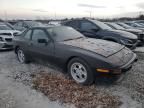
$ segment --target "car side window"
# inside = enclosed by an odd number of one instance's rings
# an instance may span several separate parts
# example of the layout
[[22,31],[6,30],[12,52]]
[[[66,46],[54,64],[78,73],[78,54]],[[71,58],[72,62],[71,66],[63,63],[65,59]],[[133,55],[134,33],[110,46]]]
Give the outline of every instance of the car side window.
[[81,24],[81,30],[86,31],[92,31],[92,29],[99,29],[96,27],[97,26],[92,23],[87,21],[82,21]]
[[25,33],[24,38],[25,38],[29,40],[31,39],[31,36],[32,30],[29,30]]
[[79,28],[79,24],[78,21],[71,21],[66,24],[67,25],[76,29],[77,28]]
[[33,29],[32,41],[36,42],[37,43],[38,43],[38,39],[46,39],[48,42],[49,39],[45,31],[40,29],[35,29],[34,31]]

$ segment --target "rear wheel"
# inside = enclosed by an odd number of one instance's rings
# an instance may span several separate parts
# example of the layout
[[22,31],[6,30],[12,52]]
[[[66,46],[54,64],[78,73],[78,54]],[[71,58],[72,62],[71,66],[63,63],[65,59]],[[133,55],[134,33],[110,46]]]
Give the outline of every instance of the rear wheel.
[[17,56],[18,59],[20,63],[28,63],[28,60],[22,49],[18,48],[16,52]]
[[77,83],[85,85],[89,85],[93,83],[94,79],[94,75],[87,63],[83,60],[78,58],[75,58],[71,60],[68,64],[68,71],[70,75]]

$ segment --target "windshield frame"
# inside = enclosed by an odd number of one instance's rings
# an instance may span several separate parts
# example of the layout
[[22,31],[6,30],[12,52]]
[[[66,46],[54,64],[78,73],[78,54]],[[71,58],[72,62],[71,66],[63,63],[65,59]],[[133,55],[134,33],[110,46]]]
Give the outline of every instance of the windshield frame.
[[113,28],[102,22],[97,20],[89,20],[91,21],[95,24],[101,29],[105,30],[109,30],[113,29]]
[[107,23],[110,24],[112,26],[116,29],[125,30],[123,29],[126,29],[121,26],[115,23]]
[[[63,42],[63,41],[75,40],[75,39],[85,38],[85,36],[74,29],[72,27],[66,27],[66,26],[57,26],[57,27],[50,27],[45,30],[48,32],[49,35],[53,40],[57,42]],[[66,33],[66,30],[69,30],[69,31],[67,31],[67,34],[63,34],[63,33]],[[59,32],[60,33],[61,32],[62,34],[56,34],[56,32],[58,33]],[[72,33],[76,33],[75,35],[71,35]],[[57,36],[61,36],[61,38],[59,38]],[[62,31],[65,30],[65,32]],[[70,28],[71,30],[69,30]],[[55,29],[56,31],[54,31]],[[62,36],[64,37],[62,38]],[[74,36],[73,38],[72,36]],[[56,36],[56,35],[58,35]],[[68,37],[68,38],[67,38]]]
[[[0,30],[13,30],[10,26],[6,25],[0,25]],[[5,29],[1,29],[1,27],[3,28]]]
[[118,24],[127,29],[130,29],[134,28],[124,23],[121,22],[119,23]]

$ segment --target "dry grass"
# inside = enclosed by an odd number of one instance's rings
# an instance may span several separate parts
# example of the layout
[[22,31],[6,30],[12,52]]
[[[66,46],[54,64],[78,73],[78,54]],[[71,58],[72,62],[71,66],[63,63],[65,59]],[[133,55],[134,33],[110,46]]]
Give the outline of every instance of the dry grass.
[[111,95],[102,91],[98,91],[94,85],[92,86],[82,86],[75,83],[74,81],[67,79],[62,75],[61,74],[57,75],[42,73],[35,76],[33,83],[34,85],[33,87],[38,90],[45,94],[51,101],[58,101],[62,103],[66,103],[73,104],[77,107],[75,108],[118,108],[121,104],[118,97],[114,96]]

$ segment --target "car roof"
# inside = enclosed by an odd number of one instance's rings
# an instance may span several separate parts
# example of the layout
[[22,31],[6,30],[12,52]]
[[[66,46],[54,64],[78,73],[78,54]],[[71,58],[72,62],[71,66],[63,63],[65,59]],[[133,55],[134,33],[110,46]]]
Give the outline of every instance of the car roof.
[[83,21],[81,20],[86,20],[91,22],[96,21],[94,22],[99,22],[99,20],[90,18],[76,18],[74,19],[70,19],[66,21],[62,22],[62,24],[64,24],[71,21],[79,20]]
[[68,26],[64,26],[58,25],[59,26],[51,25],[45,25],[47,26],[35,27],[30,28],[33,29],[46,29],[51,28],[62,27],[66,27]]

